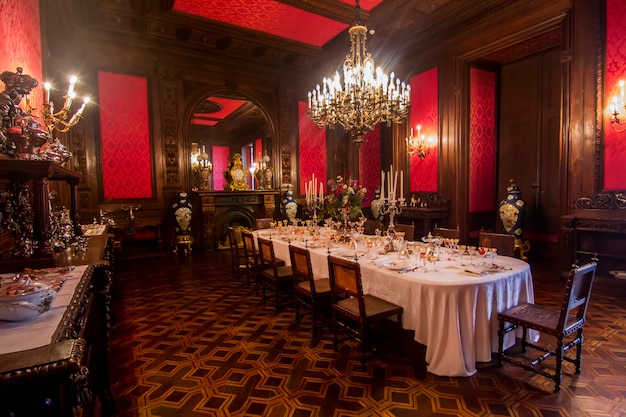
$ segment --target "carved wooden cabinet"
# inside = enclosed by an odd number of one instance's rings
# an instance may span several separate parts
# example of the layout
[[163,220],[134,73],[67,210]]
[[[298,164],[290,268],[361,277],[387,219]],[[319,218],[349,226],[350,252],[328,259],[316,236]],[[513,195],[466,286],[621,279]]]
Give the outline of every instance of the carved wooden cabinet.
[[[77,265],[71,276],[59,291],[67,290],[70,297],[58,322],[49,317],[45,317],[45,324],[36,319],[41,333],[53,331],[48,343],[19,336],[28,329],[20,326],[29,326],[30,320],[19,322],[0,322],[0,336],[4,353],[0,354],[0,415],[72,417],[80,415],[89,416],[93,415],[112,416],[115,412],[109,388],[108,365],[108,336],[111,318],[109,296],[109,288],[111,280],[110,256],[112,256],[112,239],[109,235],[90,237],[89,248],[86,252],[70,259],[57,259],[61,264],[67,261]],[[19,338],[20,344],[13,345],[11,338]],[[13,346],[31,346],[22,350]],[[79,265],[81,260],[90,264]],[[95,259],[101,259],[97,263],[91,264]]]
[[80,215],[78,207],[78,186],[82,177],[81,175],[54,162],[41,160],[25,160],[0,158],[0,180],[4,182],[5,190],[12,181],[24,181],[32,183],[32,206],[34,214],[33,225],[33,238],[38,244],[38,248],[35,254],[29,259],[0,259],[0,268],[4,271],[21,269],[27,264],[32,267],[45,267],[54,266],[54,261],[51,255],[43,252],[44,243],[51,237],[49,186],[50,181],[60,181],[66,183],[70,188],[70,216],[72,220],[75,233],[80,235]]
[[560,234],[559,240],[560,246],[559,255],[562,274],[566,274],[574,263],[583,264],[587,262],[596,254],[599,260],[598,267],[598,274],[605,276],[610,276],[609,271],[614,270],[626,271],[626,196],[620,193],[600,193],[592,199],[583,198],[576,201],[574,210],[569,214],[561,217]]
[[447,227],[447,223],[449,206],[447,199],[435,193],[423,192],[419,192],[411,195],[408,206],[403,209],[401,213],[397,216],[397,223],[413,224],[415,228],[415,238],[419,238],[426,235],[433,230],[435,226],[443,227]]

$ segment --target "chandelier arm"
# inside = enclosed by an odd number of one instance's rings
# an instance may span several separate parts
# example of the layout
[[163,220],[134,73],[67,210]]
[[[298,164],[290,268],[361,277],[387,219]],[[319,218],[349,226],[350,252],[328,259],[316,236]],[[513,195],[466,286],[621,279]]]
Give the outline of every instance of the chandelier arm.
[[[616,119],[611,122],[612,127],[616,132],[621,133],[626,132],[626,123],[622,123],[618,120],[620,119]],[[616,127],[616,125],[622,127],[620,126],[624,126],[624,128],[619,129],[621,128]]]

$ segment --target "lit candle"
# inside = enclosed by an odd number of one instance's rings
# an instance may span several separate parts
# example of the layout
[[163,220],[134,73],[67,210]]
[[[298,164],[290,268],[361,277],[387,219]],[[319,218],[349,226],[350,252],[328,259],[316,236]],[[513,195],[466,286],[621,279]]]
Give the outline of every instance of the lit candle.
[[623,80],[619,80],[618,84],[620,87],[621,93],[621,97],[623,103],[625,99],[624,86],[624,82]]
[[77,77],[75,76],[71,76],[69,80],[70,82],[68,89],[67,95],[71,97],[74,93],[74,88],[75,84],[77,81]]
[[51,85],[49,82],[45,82],[43,85],[44,89],[44,105],[46,105],[49,103],[50,97],[50,93]]
[[395,202],[396,190],[397,192],[397,186],[398,172],[396,171],[394,176],[393,191],[393,196]]

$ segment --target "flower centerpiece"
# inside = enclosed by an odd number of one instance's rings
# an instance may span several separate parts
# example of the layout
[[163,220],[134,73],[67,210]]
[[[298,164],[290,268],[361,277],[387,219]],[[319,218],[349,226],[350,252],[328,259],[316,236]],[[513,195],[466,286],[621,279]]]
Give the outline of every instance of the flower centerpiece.
[[323,213],[324,217],[330,217],[337,216],[340,220],[346,212],[349,216],[349,218],[356,219],[363,216],[362,207],[363,200],[367,192],[366,188],[360,185],[357,179],[353,179],[350,174],[345,177],[338,175],[335,180],[329,180],[327,184],[328,191],[324,198],[324,206]]

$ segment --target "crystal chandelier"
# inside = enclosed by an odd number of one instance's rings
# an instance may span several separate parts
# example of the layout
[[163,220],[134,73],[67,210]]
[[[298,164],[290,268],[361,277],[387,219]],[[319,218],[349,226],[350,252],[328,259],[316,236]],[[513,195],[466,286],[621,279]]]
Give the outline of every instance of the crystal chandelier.
[[366,51],[366,44],[367,27],[361,24],[359,0],[356,0],[356,15],[355,22],[349,29],[351,48],[343,64],[343,71],[341,75],[337,71],[332,78],[323,78],[322,87],[318,84],[315,89],[308,93],[308,116],[320,127],[333,127],[338,123],[352,136],[353,142],[359,144],[363,143],[363,137],[368,131],[373,130],[378,123],[385,122],[389,124],[402,122],[410,112],[410,86],[395,78],[393,71],[389,77],[380,68],[376,68],[370,53]]

